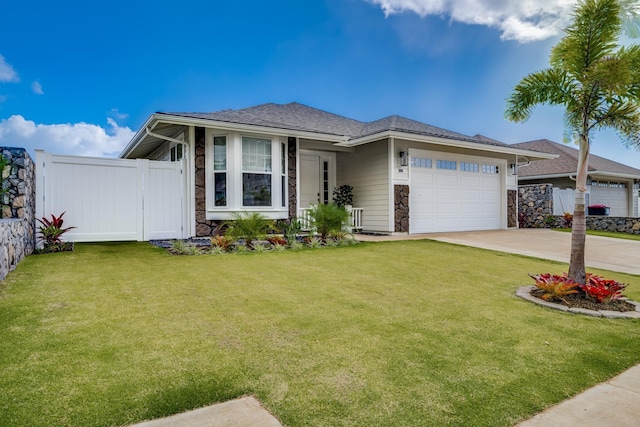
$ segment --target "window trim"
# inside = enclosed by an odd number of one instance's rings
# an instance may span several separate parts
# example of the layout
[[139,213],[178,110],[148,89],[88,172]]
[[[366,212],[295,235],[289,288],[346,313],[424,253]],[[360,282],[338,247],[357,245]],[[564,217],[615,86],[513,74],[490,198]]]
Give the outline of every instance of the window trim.
[[[243,132],[226,132],[211,128],[205,128],[205,216],[207,220],[227,220],[233,218],[233,214],[243,212],[258,212],[271,219],[286,219],[288,215],[288,141],[278,136]],[[266,172],[270,175],[271,191],[271,204],[267,206],[244,206],[243,193],[243,178],[245,173],[266,173],[257,171],[247,171],[243,170],[242,153],[242,145],[243,137],[263,139],[271,141],[271,172]],[[214,137],[225,136],[227,144],[227,162],[226,166],[227,192],[227,206],[215,206],[215,179],[214,174],[219,171],[214,171]],[[281,194],[281,177],[284,177],[286,194]],[[285,167],[282,171],[281,156],[284,152]]]

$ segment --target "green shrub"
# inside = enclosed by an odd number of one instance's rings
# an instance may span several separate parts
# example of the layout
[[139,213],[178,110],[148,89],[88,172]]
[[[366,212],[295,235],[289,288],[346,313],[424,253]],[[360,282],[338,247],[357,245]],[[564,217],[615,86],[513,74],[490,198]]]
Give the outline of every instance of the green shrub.
[[341,207],[348,205],[353,205],[353,186],[344,184],[334,189],[333,194],[333,202],[337,205]]
[[278,221],[277,228],[282,233],[289,244],[296,241],[298,236],[302,229],[302,224],[298,218],[294,217],[288,223],[285,221]]
[[226,228],[226,235],[236,239],[244,238],[245,246],[250,249],[253,248],[253,241],[265,238],[267,233],[272,230],[274,230],[274,222],[268,219],[262,214],[255,212],[248,213],[245,212],[241,213],[235,213],[232,215],[233,219],[225,222]]
[[185,241],[179,239],[171,242],[171,253],[178,255],[200,255],[201,253],[199,248],[194,244],[190,243],[186,243]]
[[348,225],[349,218],[349,214],[344,208],[333,203],[327,204],[320,204],[313,206],[309,212],[309,216],[311,221],[311,228],[320,235],[323,241],[325,240],[330,233],[342,231],[344,227]]

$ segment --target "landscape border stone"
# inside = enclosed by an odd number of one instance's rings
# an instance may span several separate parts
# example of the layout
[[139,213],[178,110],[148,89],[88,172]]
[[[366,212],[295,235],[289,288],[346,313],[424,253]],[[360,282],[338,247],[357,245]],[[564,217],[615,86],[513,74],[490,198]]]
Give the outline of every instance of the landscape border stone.
[[614,319],[640,319],[640,303],[627,299],[625,301],[635,305],[635,311],[622,312],[606,310],[592,310],[580,308],[570,308],[564,305],[550,302],[542,300],[531,295],[530,292],[536,287],[533,285],[518,287],[515,293],[517,297],[524,299],[538,305],[565,312],[576,314],[580,314],[595,317],[600,317]]

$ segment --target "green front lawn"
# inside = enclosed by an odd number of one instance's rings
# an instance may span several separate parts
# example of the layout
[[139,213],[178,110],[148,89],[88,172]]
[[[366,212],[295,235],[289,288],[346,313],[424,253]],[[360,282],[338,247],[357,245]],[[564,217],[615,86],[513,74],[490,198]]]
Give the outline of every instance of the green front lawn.
[[[362,244],[358,246],[244,255],[175,256],[144,243],[78,244],[75,252],[27,257],[0,287],[0,425],[108,426],[123,425],[180,412],[252,393],[287,426],[509,426],[640,362],[640,321],[591,318],[552,311],[514,297],[515,288],[531,282],[526,273],[566,271],[564,264],[424,240]],[[629,284],[627,295],[640,301],[640,276],[598,272]]]

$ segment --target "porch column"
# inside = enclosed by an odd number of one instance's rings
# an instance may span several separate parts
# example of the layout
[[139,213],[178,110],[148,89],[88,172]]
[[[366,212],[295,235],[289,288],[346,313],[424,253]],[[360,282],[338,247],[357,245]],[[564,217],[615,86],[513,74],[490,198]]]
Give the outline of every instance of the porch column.
[[290,220],[297,216],[297,178],[296,180],[297,172],[297,138],[293,137],[288,137],[288,193],[289,215]]

